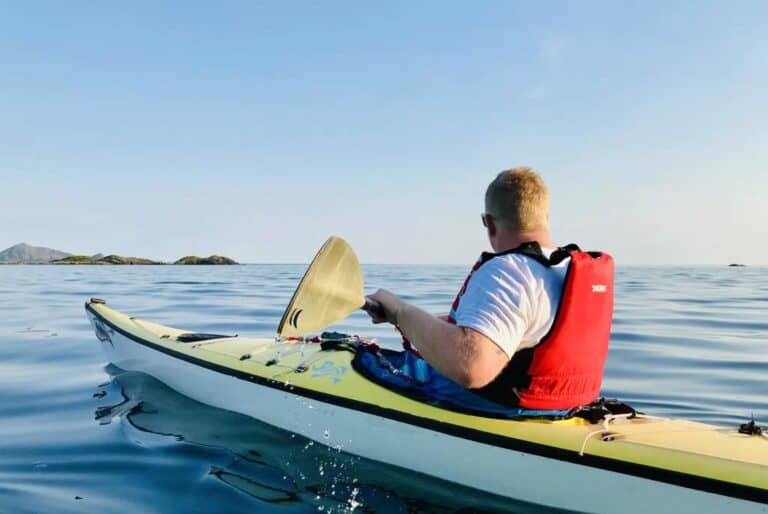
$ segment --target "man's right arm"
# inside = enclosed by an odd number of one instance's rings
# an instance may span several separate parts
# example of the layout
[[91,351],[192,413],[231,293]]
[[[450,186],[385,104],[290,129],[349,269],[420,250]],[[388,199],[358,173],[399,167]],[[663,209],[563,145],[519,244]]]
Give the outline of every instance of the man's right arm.
[[380,290],[368,297],[381,304],[386,317],[374,317],[374,322],[388,321],[398,326],[405,336],[416,346],[423,357],[438,371],[458,384],[468,388],[477,388],[485,386],[493,380],[509,362],[509,357],[501,348],[485,335],[471,328],[457,326],[432,315],[417,307],[407,303],[388,291]]

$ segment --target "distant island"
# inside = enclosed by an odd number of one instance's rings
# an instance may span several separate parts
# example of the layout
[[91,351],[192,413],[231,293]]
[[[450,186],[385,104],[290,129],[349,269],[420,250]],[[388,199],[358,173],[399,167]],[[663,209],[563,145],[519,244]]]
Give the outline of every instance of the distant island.
[[175,265],[234,265],[239,263],[225,256],[212,255],[208,257],[186,256],[174,262]]
[[187,256],[181,258],[172,263],[136,257],[127,257],[113,254],[105,255],[100,253],[91,256],[85,255],[77,255],[49,248],[29,245],[25,243],[19,243],[0,252],[0,264],[41,264],[64,265],[166,265],[170,264],[179,265],[235,265],[240,264],[227,256],[213,255],[207,257]]
[[72,255],[59,259],[52,260],[47,263],[52,264],[60,264],[64,265],[69,264],[108,265],[159,265],[164,263],[143,258],[131,257],[126,257],[112,254],[114,255],[101,256],[103,257],[79,255]]
[[38,247],[29,245],[25,243],[19,243],[0,252],[0,263],[19,263],[38,264],[47,263],[51,261],[68,257],[73,254],[44,247]]
[[744,264],[734,263],[732,263],[727,266],[729,267],[746,267],[746,265]]

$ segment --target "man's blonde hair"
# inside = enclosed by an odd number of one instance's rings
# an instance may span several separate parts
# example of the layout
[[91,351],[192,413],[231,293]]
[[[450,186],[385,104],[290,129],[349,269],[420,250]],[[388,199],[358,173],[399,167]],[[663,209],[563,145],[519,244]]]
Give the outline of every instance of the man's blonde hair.
[[485,197],[486,213],[492,216],[499,224],[508,229],[528,232],[548,229],[548,208],[549,200],[548,189],[539,175],[528,167],[518,167],[503,171],[491,182],[487,189]]

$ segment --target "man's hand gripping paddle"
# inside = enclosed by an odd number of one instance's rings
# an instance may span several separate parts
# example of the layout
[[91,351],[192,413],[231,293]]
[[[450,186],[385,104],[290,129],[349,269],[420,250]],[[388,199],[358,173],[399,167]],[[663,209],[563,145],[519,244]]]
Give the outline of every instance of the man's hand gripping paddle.
[[312,261],[299,284],[282,317],[276,334],[281,337],[299,337],[322,329],[345,318],[354,311],[361,309],[373,314],[383,316],[381,305],[365,298],[363,290],[363,275],[358,259],[351,247],[341,238],[332,236],[325,242]]

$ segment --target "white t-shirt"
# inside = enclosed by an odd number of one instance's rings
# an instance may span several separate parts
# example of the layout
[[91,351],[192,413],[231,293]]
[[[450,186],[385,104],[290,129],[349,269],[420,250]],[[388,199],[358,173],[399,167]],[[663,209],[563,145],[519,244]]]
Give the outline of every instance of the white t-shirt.
[[[478,331],[493,341],[511,358],[516,351],[535,346],[549,331],[552,326],[561,297],[566,273],[571,259],[567,258],[555,266],[547,267],[529,257],[514,253],[495,257],[484,263],[471,275],[456,311],[452,313],[457,325]],[[548,259],[555,248],[542,248],[543,253]]]

